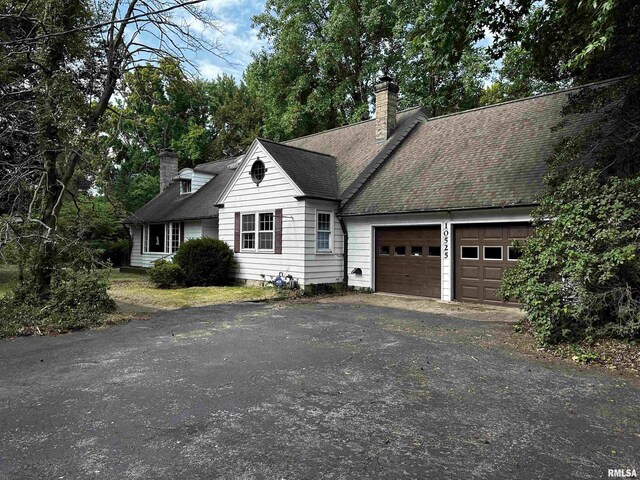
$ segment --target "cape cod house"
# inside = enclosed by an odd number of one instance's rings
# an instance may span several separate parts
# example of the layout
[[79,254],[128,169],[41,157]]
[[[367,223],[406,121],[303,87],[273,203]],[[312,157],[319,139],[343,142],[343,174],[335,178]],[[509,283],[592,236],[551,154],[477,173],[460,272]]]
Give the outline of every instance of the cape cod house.
[[243,156],[211,162],[178,171],[178,159],[169,151],[161,155],[161,193],[126,220],[133,239],[132,266],[150,267],[156,259],[170,257],[185,239],[204,237],[221,238],[233,248],[237,264],[234,277],[239,281],[260,282],[280,274],[291,275],[303,289],[318,284],[346,283],[352,287],[450,300],[492,303],[501,302],[495,295],[504,271],[514,265],[519,256],[510,244],[531,234],[530,213],[542,191],[547,159],[561,139],[581,129],[586,120],[578,116],[557,129],[562,110],[572,89],[432,118],[420,107],[396,111],[398,88],[389,78],[382,78],[376,89],[376,118],[280,143],[256,138]]

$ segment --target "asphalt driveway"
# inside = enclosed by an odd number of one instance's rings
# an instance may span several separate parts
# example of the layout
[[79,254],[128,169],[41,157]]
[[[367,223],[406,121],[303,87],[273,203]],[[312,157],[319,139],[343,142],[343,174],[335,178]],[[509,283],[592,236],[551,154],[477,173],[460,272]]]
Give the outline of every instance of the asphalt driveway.
[[358,478],[507,479],[606,478],[610,468],[640,468],[640,388],[612,376],[541,363],[517,354],[491,341],[504,325],[378,307],[343,304],[238,304],[163,312],[145,320],[102,330],[58,336],[0,341],[0,478],[108,478],[351,479]]

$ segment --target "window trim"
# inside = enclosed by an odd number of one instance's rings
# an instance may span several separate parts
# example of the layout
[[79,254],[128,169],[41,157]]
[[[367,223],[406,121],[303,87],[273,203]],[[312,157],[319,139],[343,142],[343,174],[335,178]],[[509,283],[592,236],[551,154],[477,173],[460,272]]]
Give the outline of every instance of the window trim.
[[[256,158],[251,165],[249,172],[249,174],[253,182],[258,186],[264,181],[267,172],[267,168],[265,163],[260,157],[256,157]],[[256,171],[259,167],[258,164],[262,164],[262,177],[259,179]]]
[[[255,252],[257,244],[256,227],[256,219],[255,212],[240,212],[240,251],[249,252]],[[254,237],[253,238],[254,248],[245,248],[244,235],[247,233],[253,233]],[[253,230],[244,230],[244,217],[253,215]]]
[[[485,261],[503,261],[504,259],[504,251],[503,246],[495,245],[483,245],[483,249],[482,254],[484,262]],[[501,255],[499,259],[489,258],[486,257],[486,249],[488,248],[499,248],[501,253]]]
[[[334,241],[335,225],[334,227],[335,220],[333,211],[329,210],[316,209],[315,214],[314,236],[315,254],[334,254]],[[318,232],[326,232],[326,230],[320,231],[318,227],[318,218],[320,214],[327,214],[330,216],[329,231],[329,249],[318,249]]]
[[[460,248],[460,259],[463,260],[480,260],[480,249],[478,245],[461,245]],[[476,248],[477,254],[475,258],[468,257],[464,257],[462,253],[462,249],[466,247],[467,248]]]
[[[266,211],[262,212],[256,212],[256,251],[261,252],[267,252],[271,253],[275,251],[275,211]],[[271,214],[272,218],[272,230],[260,230],[260,216],[265,214]],[[271,233],[271,240],[272,247],[269,249],[260,249],[260,233]]]
[[[181,244],[180,237],[181,239],[180,230],[182,227],[181,222],[177,221],[173,221],[171,222],[160,222],[148,223],[143,225],[143,254],[150,254],[171,255],[177,252]],[[164,250],[161,252],[150,251],[149,247],[150,235],[150,225],[164,225]],[[177,248],[173,251],[174,225],[177,225]]]
[[[275,210],[260,210],[262,211],[244,212],[240,212],[240,252],[255,253],[275,253],[275,245],[276,237],[275,239],[276,221]],[[273,219],[273,230],[260,230],[260,225],[259,223],[261,214],[271,214]],[[272,248],[268,249],[259,249],[259,236],[261,232],[264,233],[271,233],[272,239]],[[252,215],[254,219],[254,230],[243,230],[243,217],[247,216]],[[244,233],[254,233],[254,248],[244,248]]]
[[[185,195],[193,193],[192,179],[185,178],[181,178],[180,181],[180,195]],[[188,191],[184,191],[183,186],[185,182],[188,182],[189,186],[189,190]]]

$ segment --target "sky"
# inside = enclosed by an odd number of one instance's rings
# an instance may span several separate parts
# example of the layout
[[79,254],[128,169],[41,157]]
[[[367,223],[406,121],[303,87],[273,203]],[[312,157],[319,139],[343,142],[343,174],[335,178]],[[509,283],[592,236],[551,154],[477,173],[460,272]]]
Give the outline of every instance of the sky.
[[[257,29],[251,28],[251,20],[253,16],[263,12],[265,4],[264,0],[206,0],[206,8],[210,10],[218,21],[220,32],[207,31],[202,34],[217,39],[229,53],[226,57],[228,62],[202,51],[193,56],[192,60],[198,67],[200,76],[209,79],[215,79],[219,74],[226,73],[232,75],[239,81],[242,77],[243,72],[251,61],[251,52],[258,52],[265,45],[264,41],[257,38]],[[192,24],[193,29],[199,27]]]

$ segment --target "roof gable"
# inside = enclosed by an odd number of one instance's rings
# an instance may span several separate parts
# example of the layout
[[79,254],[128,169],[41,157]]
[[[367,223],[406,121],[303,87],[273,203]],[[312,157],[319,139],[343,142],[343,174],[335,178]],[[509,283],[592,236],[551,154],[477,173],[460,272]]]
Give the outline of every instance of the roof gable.
[[[285,180],[290,185],[293,196],[304,196],[303,192],[284,169],[263,145],[264,140],[256,138],[252,143],[240,163],[235,168],[234,174],[226,186],[217,200],[216,206],[223,206],[227,199],[231,194],[243,174],[249,174],[251,164],[262,157],[268,156],[268,160],[264,163],[273,163],[277,168]],[[268,182],[269,172],[269,167],[267,164],[267,175],[264,180]]]
[[259,138],[260,143],[281,168],[285,171],[288,176],[299,188],[304,196],[334,200],[338,200],[338,187],[336,169],[336,160],[332,156]]

